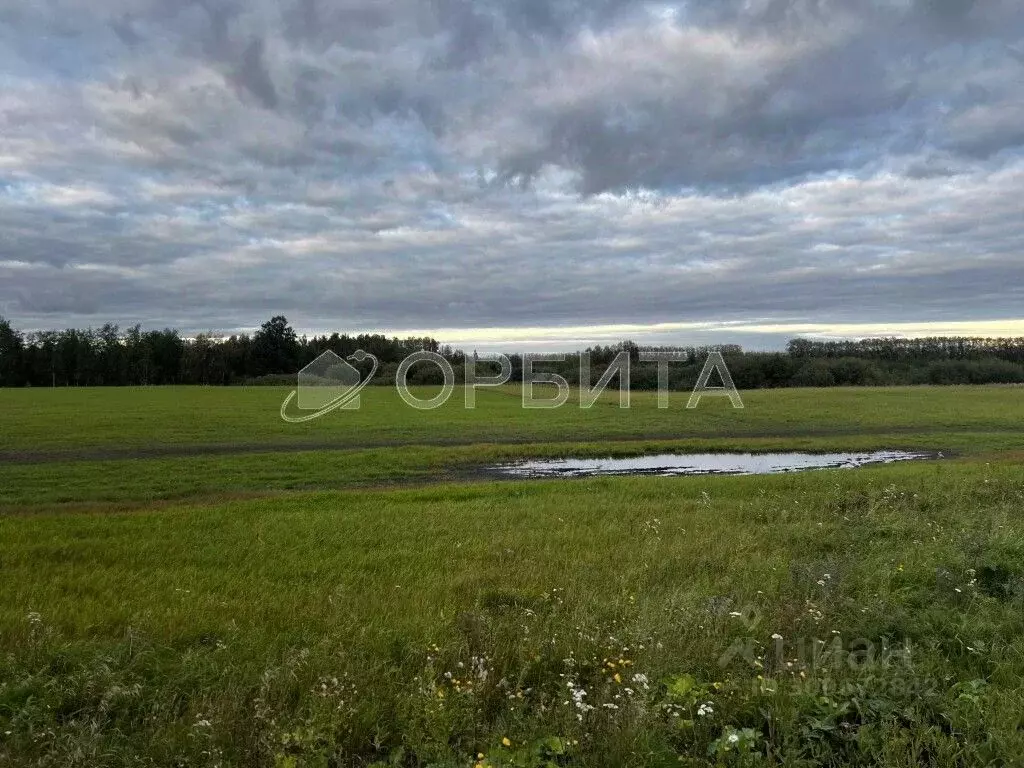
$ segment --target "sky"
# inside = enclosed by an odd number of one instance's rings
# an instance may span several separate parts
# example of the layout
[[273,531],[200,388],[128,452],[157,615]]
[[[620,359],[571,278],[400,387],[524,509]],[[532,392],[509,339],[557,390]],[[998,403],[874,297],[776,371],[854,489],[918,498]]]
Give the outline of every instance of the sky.
[[631,338],[643,343],[739,343],[750,348],[777,348],[790,336],[1024,335],[1024,6],[1017,0],[699,0],[672,3],[596,0],[0,0],[0,314],[24,330],[121,324],[223,334],[250,329],[281,313],[300,331],[426,333],[461,347],[572,347]]

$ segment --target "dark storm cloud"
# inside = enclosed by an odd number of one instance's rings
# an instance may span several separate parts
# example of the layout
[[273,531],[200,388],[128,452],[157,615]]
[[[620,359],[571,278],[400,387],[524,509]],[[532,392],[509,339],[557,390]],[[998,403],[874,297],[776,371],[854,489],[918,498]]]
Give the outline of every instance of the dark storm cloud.
[[677,3],[551,0],[295,0],[291,2],[104,0],[87,5],[61,0],[39,6],[0,2],[0,312],[23,327],[135,321],[194,330],[247,328],[280,311],[305,328],[451,328],[786,319],[839,322],[1020,317],[1023,240],[1018,209],[1024,186],[1024,9],[1009,0],[848,0],[694,0]]

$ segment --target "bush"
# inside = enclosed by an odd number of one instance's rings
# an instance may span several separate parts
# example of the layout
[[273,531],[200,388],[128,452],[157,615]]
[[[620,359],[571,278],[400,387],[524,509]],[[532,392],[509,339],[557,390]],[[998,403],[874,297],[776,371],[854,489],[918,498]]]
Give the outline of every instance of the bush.
[[831,362],[830,369],[837,385],[842,386],[870,386],[885,384],[885,375],[875,364],[859,358],[840,358]]
[[829,363],[825,360],[814,360],[804,365],[790,380],[790,385],[797,387],[830,387],[835,386],[836,382]]
[[974,361],[959,360],[935,362],[928,367],[928,379],[930,383],[940,385],[997,384],[1024,383],[1024,369],[1021,365],[993,358]]

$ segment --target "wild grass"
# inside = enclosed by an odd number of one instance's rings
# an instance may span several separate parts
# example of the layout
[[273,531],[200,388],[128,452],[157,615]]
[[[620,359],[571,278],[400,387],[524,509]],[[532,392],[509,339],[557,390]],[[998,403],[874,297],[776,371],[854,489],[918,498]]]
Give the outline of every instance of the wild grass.
[[[706,397],[695,411],[684,408],[689,393],[672,393],[671,408],[659,411],[655,393],[634,392],[631,409],[619,409],[615,392],[607,392],[593,408],[582,411],[574,394],[567,406],[556,410],[523,410],[518,387],[479,391],[477,410],[466,410],[459,390],[444,407],[429,412],[406,408],[393,387],[370,387],[363,391],[360,411],[338,411],[325,418],[299,425],[282,422],[279,407],[290,389],[273,387],[233,388],[181,387],[0,390],[0,452],[36,451],[131,450],[211,445],[248,446],[373,447],[404,443],[554,442],[618,439],[674,439],[723,436],[752,437],[942,431],[1015,432],[1024,421],[1024,390],[1012,387],[919,387],[762,390],[742,393],[747,408],[735,411],[726,399]],[[414,389],[419,397],[431,398],[437,389]]]
[[[959,425],[944,409],[946,390],[926,390],[889,433],[814,434],[833,414],[842,428],[887,423],[878,413],[896,394],[856,403],[844,398],[810,411],[801,437],[797,403],[786,404],[775,436],[601,443],[601,423],[542,445],[431,446],[7,464],[0,475],[0,765],[107,766],[730,766],[753,765],[964,766],[1017,764],[1024,753],[1024,480],[1018,468],[1022,440],[1011,431],[1018,391],[981,389],[990,414],[964,400]],[[486,462],[526,455],[720,449],[901,447],[956,448],[957,457],[931,462],[764,477],[620,478],[534,482],[455,482],[460,472]],[[476,412],[482,434],[501,434],[501,408]],[[54,444],[34,441],[22,421],[18,441],[23,450]],[[354,487],[424,481],[439,474],[446,482],[405,487]],[[153,443],[169,439],[170,418],[152,429]],[[186,423],[179,434],[205,440],[206,428]],[[408,435],[431,437],[409,414]],[[68,433],[88,434],[85,415]],[[768,413],[755,418],[770,433]]]
[[[0,687],[0,756],[10,764],[370,765],[560,765],[795,764],[976,765],[1016,758],[1024,747],[1019,714],[1023,642],[1024,530],[1019,518],[1024,486],[1012,467],[952,464],[764,478],[621,479],[292,495],[280,499],[104,514],[13,516],[0,521],[3,542],[0,641],[6,650]],[[813,641],[823,641],[833,656],[815,660]]]
[[306,451],[270,451],[236,455],[200,455],[172,458],[87,461],[50,461],[0,464],[0,512],[31,511],[41,505],[94,505],[98,502],[139,503],[181,499],[269,494],[281,492],[487,479],[496,466],[525,459],[571,456],[615,457],[667,453],[807,451],[817,452],[871,450],[881,447],[926,452],[945,452],[947,462],[966,456],[988,455],[992,461],[1002,461],[998,448],[1019,445],[1019,439],[1013,434],[970,433],[938,433],[834,437],[714,439],[515,444],[482,444],[467,446],[398,446],[390,448]]

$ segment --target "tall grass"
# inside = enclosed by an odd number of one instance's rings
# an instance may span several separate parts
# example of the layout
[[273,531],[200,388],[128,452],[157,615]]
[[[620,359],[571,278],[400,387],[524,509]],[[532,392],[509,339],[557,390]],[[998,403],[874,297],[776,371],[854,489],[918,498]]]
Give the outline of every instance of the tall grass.
[[956,766],[1013,764],[1024,752],[1024,613],[1024,484],[1013,464],[967,461],[757,478],[626,478],[291,494],[274,498],[84,513],[47,509],[0,519],[0,764],[17,765],[535,766],[816,765]]

